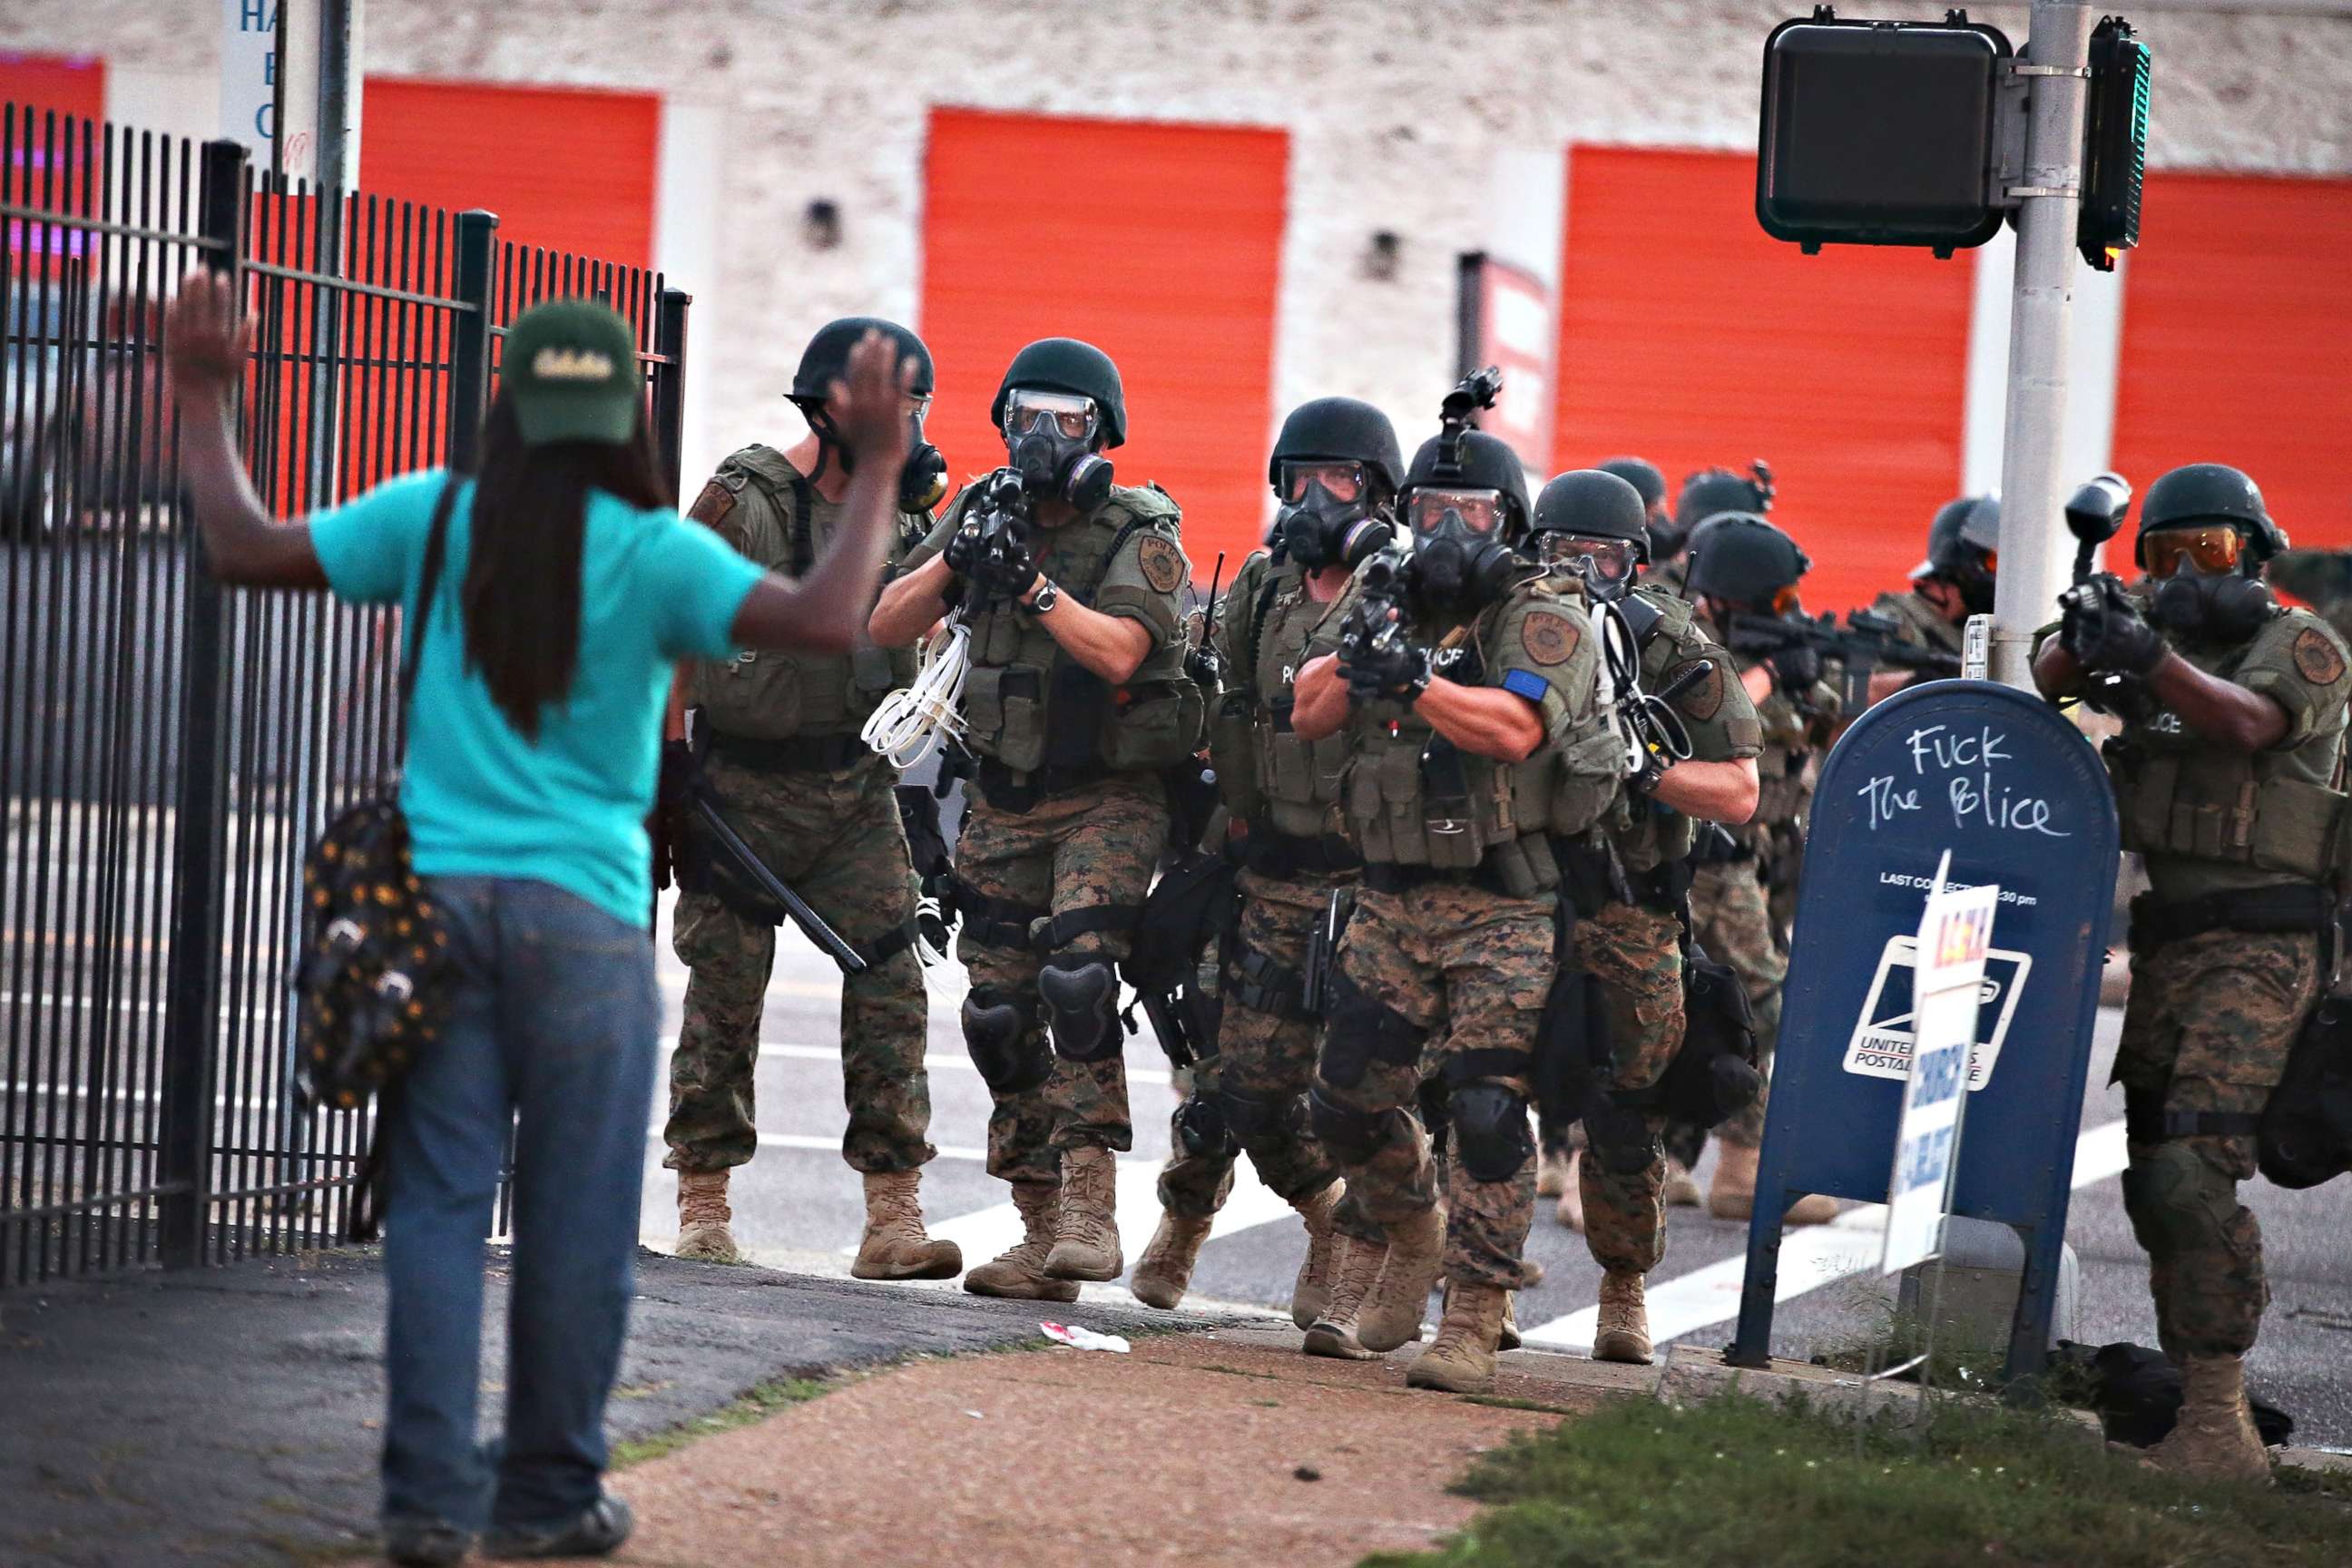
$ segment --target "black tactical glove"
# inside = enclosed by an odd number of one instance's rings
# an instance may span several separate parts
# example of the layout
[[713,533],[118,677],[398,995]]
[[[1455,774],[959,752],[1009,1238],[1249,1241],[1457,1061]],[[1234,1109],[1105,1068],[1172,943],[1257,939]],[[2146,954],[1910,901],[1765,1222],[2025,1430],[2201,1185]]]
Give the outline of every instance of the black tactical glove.
[[947,542],[941,552],[949,569],[959,577],[971,578],[980,557],[982,537],[978,520],[967,513]]
[[1822,665],[1819,651],[1803,644],[1790,644],[1775,650],[1768,658],[1778,689],[1792,696],[1804,696],[1821,679]]
[[1016,601],[1035,584],[1040,574],[1030,551],[1026,529],[1015,522],[1002,526],[977,558],[971,577],[975,590],[984,598]]
[[680,879],[681,859],[685,850],[688,794],[697,768],[688,743],[681,738],[665,742],[662,746],[656,806],[647,825],[652,842],[654,883],[656,892],[665,890]]
[[1429,651],[1399,637],[1383,644],[1369,640],[1342,645],[1339,668],[1347,679],[1350,701],[1359,703],[1385,699],[1410,706],[1426,690],[1433,674]]
[[2061,631],[2062,643],[2087,673],[2144,675],[2165,655],[2167,646],[2159,631],[2148,623],[2116,579],[2105,576],[2084,586],[2096,588],[2095,595],[2077,591],[2065,595]]

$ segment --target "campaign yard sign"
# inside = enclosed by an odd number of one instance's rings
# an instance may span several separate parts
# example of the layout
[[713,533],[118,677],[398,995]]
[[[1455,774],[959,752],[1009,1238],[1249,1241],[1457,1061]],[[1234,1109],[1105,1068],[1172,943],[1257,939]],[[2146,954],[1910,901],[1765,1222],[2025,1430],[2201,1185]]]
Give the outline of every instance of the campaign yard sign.
[[1957,1165],[1968,1089],[1979,1087],[1969,1064],[1979,1045],[1983,1005],[1980,997],[2000,889],[1990,884],[1955,891],[1944,885],[1949,855],[1945,856],[1915,941],[1907,1069],[1889,1184],[1882,1271],[1893,1275],[1938,1251],[1952,1174]]

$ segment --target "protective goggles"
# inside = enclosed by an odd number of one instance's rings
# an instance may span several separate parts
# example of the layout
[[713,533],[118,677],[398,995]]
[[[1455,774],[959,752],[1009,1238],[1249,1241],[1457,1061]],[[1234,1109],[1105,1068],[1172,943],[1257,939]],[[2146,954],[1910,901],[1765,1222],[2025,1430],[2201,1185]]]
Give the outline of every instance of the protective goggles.
[[1040,421],[1050,419],[1055,431],[1066,439],[1084,440],[1094,435],[1098,416],[1094,400],[1082,395],[1020,389],[1008,396],[1003,426],[1008,435],[1024,434],[1038,428]]
[[2192,563],[2198,571],[2213,575],[2236,570],[2244,545],[2244,536],[2233,526],[2220,523],[2152,531],[2142,537],[2139,546],[2150,577],[2161,580],[2175,575],[2184,560]]
[[1631,542],[1618,539],[1596,539],[1555,532],[1543,535],[1538,543],[1539,557],[1546,565],[1571,569],[1595,582],[1613,584],[1628,580],[1637,565],[1637,549]]
[[1364,468],[1358,463],[1286,463],[1282,466],[1282,500],[1294,504],[1305,501],[1310,485],[1319,486],[1331,500],[1344,503],[1356,501],[1363,496],[1367,487]]
[[1483,536],[1496,533],[1503,517],[1503,503],[1500,492],[1491,489],[1459,489],[1423,488],[1414,491],[1408,501],[1407,514],[1409,524],[1415,532],[1429,532],[1438,528],[1449,512],[1457,516],[1471,532]]

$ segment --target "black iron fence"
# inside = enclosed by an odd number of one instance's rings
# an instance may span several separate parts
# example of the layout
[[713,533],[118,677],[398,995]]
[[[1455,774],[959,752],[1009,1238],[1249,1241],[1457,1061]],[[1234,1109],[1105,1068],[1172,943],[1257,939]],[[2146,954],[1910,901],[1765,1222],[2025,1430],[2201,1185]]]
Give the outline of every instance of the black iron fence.
[[294,1096],[285,977],[302,847],[330,815],[382,784],[399,759],[397,614],[341,606],[320,595],[226,591],[206,575],[176,479],[175,428],[161,370],[161,309],[179,277],[196,264],[235,273],[257,336],[239,405],[244,450],[266,503],[296,517],[419,467],[469,466],[505,324],[542,298],[602,297],[635,325],[663,453],[676,483],[688,300],[647,269],[501,243],[495,217],[255,180],[239,148],[0,107],[0,1286],[154,1262],[181,1267],[317,1244],[341,1232],[367,1133],[362,1115],[304,1111]]

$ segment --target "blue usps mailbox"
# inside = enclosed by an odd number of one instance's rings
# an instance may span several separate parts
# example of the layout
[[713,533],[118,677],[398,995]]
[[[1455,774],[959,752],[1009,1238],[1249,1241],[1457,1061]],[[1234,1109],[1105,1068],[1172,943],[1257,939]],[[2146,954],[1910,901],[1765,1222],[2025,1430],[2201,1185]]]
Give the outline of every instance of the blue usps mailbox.
[[1912,946],[1941,852],[1950,850],[1952,885],[2001,888],[1983,988],[1953,1212],[2016,1226],[2027,1258],[2008,1355],[2012,1377],[2038,1371],[2046,1352],[2117,859],[2117,824],[2104,765],[2082,733],[2032,695],[1985,681],[1946,680],[1906,690],[1865,712],[1830,752],[1816,792],[1773,1074],[1733,1363],[1761,1366],[1768,1360],[1783,1212],[1806,1192],[1883,1202],[1909,1058]]

